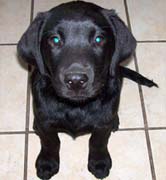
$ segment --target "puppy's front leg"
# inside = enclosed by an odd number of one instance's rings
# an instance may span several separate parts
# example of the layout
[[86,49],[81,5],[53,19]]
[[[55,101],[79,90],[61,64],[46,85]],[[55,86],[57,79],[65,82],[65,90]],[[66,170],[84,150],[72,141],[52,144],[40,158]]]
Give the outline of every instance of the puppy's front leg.
[[88,170],[97,178],[104,178],[109,175],[109,171],[112,165],[111,157],[110,156],[107,147],[109,137],[111,133],[111,128],[104,128],[98,129],[100,128],[96,129],[95,129],[91,136],[90,140],[89,141],[89,153],[88,166]]
[[36,165],[37,173],[38,177],[42,179],[50,179],[53,175],[57,173],[59,169],[59,157],[60,141],[57,133],[50,133],[39,130],[37,133],[39,135],[41,143],[41,150],[36,161]]

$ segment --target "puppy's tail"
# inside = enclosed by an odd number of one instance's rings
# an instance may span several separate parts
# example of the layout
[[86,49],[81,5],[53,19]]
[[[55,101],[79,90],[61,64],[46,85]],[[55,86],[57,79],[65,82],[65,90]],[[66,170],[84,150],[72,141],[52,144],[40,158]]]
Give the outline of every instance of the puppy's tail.
[[151,80],[148,79],[135,71],[132,70],[125,67],[120,66],[120,71],[122,75],[122,77],[124,77],[136,82],[139,84],[150,87],[154,87],[152,86],[158,87],[158,85]]

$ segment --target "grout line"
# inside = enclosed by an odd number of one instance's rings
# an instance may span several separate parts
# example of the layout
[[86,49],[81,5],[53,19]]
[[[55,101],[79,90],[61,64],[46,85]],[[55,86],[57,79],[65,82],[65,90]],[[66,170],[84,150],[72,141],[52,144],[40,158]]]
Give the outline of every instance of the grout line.
[[[25,143],[24,158],[24,180],[27,180],[28,172],[28,153],[29,137],[29,128],[30,112],[30,66],[28,66],[28,72],[27,87],[27,96],[26,111],[26,119],[25,134]],[[33,19],[34,5],[34,0],[31,0],[31,4],[30,17],[30,23],[31,23]]]
[[166,127],[149,127],[151,128],[147,128],[150,130],[166,130]]
[[16,43],[0,43],[0,46],[16,46],[18,44]]
[[142,41],[137,40],[137,43],[166,43],[166,40],[140,40]]
[[[36,133],[32,130],[28,131],[27,132],[25,131],[4,131],[0,132],[0,135],[20,135],[28,133],[29,134],[34,134]],[[121,128],[117,131],[134,131],[145,130],[145,128],[141,127],[137,127],[139,128]],[[148,130],[151,131],[166,130],[166,127],[149,127]]]
[[134,131],[145,130],[145,128],[141,127],[143,128],[139,127],[141,128],[121,128],[117,131]]
[[31,130],[30,132],[29,130],[29,134],[35,134],[35,132]]
[[[147,146],[148,153],[150,164],[152,179],[152,180],[156,180],[156,176],[154,164],[152,150],[150,138],[148,128],[148,124],[146,112],[145,106],[143,93],[142,88],[138,83],[138,88],[140,97],[142,113],[143,117],[145,130],[145,134]],[[128,7],[127,2],[127,0],[124,0],[125,9],[127,18],[127,22],[130,30],[132,32],[131,24],[130,19]],[[134,60],[136,71],[139,72],[138,63],[136,55],[136,53],[134,53]]]
[[0,135],[12,135],[25,134],[25,131],[3,131],[5,132],[0,132]]
[[26,134],[26,133],[29,134],[33,134],[36,132],[32,131],[26,130],[28,131],[4,131],[0,132],[0,135],[13,135]]
[[128,9],[127,0],[124,0],[125,11],[127,19],[127,24],[130,31],[132,32],[131,23],[130,22],[129,13]]
[[34,11],[34,0],[31,0],[31,8],[30,21],[31,23],[33,21]]
[[[151,144],[149,132],[148,123],[146,112],[145,104],[144,99],[142,87],[139,84],[138,87],[141,101],[142,112],[144,121],[145,131],[146,140],[148,149],[149,158],[151,170],[152,175],[152,179],[155,180],[156,180],[156,177],[155,170],[153,157]],[[139,72],[137,59],[136,54],[134,55],[135,63],[136,71]]]
[[[30,134],[34,134],[36,133],[32,130],[28,130],[30,131],[25,132],[27,131],[4,131],[0,132],[0,135],[15,135],[26,134],[26,133]],[[139,127],[137,128],[121,128],[117,131],[134,131],[145,130],[145,128],[143,127]],[[166,130],[166,127],[149,127],[148,130],[153,131],[162,130]]]
[[[27,101],[26,106],[26,117],[25,132],[25,142],[24,157],[24,180],[27,180],[27,176],[28,162],[28,149],[29,133],[29,126],[30,110],[30,87],[29,78],[30,80],[29,75],[29,71],[28,72],[27,87],[27,96],[26,103]],[[29,68],[27,69],[29,70]]]

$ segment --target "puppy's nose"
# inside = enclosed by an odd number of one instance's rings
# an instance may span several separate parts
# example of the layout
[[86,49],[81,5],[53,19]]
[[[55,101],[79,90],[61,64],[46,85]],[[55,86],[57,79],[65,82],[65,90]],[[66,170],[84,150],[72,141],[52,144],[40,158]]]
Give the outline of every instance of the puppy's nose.
[[88,80],[88,76],[87,75],[82,73],[83,74],[79,73],[81,74],[77,73],[70,73],[65,75],[65,79],[64,80],[66,84],[69,89],[77,90],[85,88]]

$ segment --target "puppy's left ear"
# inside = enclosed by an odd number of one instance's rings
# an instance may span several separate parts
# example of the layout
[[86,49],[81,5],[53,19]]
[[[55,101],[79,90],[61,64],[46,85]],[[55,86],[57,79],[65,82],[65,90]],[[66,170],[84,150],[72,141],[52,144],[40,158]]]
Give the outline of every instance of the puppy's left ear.
[[135,50],[136,46],[136,41],[132,34],[124,23],[118,16],[115,12],[114,10],[108,10],[104,9],[102,12],[105,17],[110,25],[110,27],[113,33],[115,42],[115,48],[113,56],[111,61],[110,68],[110,72],[111,76],[115,76],[116,74],[119,63],[120,63],[125,60],[133,54]]

